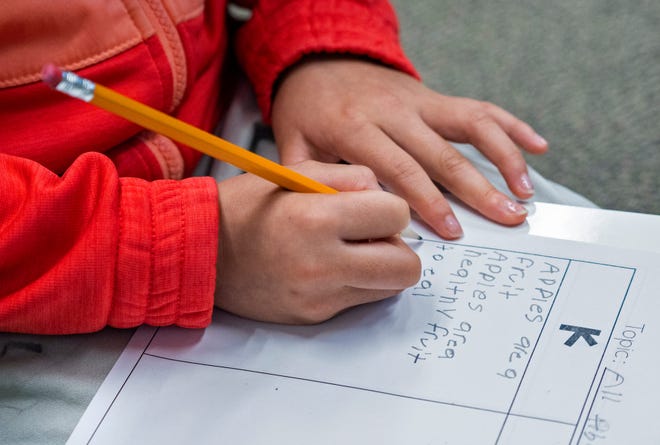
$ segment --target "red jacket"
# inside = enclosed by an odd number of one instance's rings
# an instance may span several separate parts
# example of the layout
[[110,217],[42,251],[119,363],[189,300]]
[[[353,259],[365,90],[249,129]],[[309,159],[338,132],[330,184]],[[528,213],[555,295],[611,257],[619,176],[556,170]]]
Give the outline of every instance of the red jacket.
[[[38,78],[42,65],[52,62],[205,129],[212,130],[218,118],[218,99],[222,91],[221,74],[227,69],[228,37],[225,1],[181,0],[70,0],[66,5],[38,0],[5,0],[0,8],[0,331],[57,334],[91,332],[107,326],[130,327],[142,324],[204,327],[209,323],[213,306],[219,213],[216,183],[210,178],[183,178],[189,175],[199,157],[198,153],[89,105],[48,89]],[[234,44],[242,66],[253,83],[263,114],[268,118],[273,85],[281,72],[308,53],[345,52],[368,56],[414,74],[399,45],[395,15],[385,0],[253,0],[252,18],[238,29]]]

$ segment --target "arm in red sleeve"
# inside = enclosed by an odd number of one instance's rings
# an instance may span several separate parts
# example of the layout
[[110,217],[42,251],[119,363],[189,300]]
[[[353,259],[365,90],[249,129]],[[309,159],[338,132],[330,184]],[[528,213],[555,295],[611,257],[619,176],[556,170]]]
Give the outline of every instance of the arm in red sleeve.
[[337,0],[329,1],[307,0],[261,0],[256,3],[250,20],[239,30],[237,38],[237,51],[239,59],[254,86],[259,104],[265,117],[269,119],[273,87],[278,77],[284,70],[297,62],[306,54],[319,53],[343,53],[369,57],[419,78],[414,68],[403,52],[398,39],[398,23],[393,9],[387,0]]
[[149,182],[134,178],[119,178],[113,163],[98,153],[88,153],[79,157],[62,177],[27,159],[0,154],[0,255],[0,331],[58,334],[91,332],[107,326],[130,327],[142,324],[202,327],[209,323],[212,311],[218,236],[218,211],[217,186],[211,178],[193,178],[181,181],[164,180]]

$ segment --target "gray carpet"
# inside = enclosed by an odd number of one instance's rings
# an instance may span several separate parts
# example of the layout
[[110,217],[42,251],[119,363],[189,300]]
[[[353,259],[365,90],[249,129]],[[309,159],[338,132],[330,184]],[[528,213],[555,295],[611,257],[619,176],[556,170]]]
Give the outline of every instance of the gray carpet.
[[428,85],[445,94],[465,96],[491,101],[507,109],[529,123],[550,142],[551,151],[543,157],[527,156],[528,162],[548,178],[570,187],[605,208],[660,214],[660,23],[660,2],[656,0],[633,0],[626,2],[607,0],[500,1],[392,0],[400,19],[403,45]]

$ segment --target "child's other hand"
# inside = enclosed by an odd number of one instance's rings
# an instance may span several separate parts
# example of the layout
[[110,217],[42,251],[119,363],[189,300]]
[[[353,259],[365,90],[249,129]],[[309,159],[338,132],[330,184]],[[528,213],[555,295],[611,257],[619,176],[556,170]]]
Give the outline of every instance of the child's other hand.
[[352,191],[338,194],[315,194],[289,192],[248,173],[219,183],[220,209],[220,240],[215,303],[218,307],[247,318],[284,323],[314,323],[324,321],[346,308],[392,296],[417,282],[420,274],[420,259],[397,235],[408,225],[410,217],[408,205],[401,198],[381,190],[373,173],[367,167],[333,164],[324,164],[308,161],[294,168],[301,172],[339,190]]
[[487,217],[502,224],[513,225],[523,222],[526,215],[525,209],[494,188],[448,141],[471,143],[497,166],[512,192],[520,198],[529,198],[533,193],[525,161],[518,146],[536,155],[546,151],[548,145],[530,126],[495,105],[470,99],[446,96],[436,93],[408,75],[367,61],[334,57],[317,57],[303,62],[285,76],[277,91],[273,106],[273,127],[283,163],[288,164],[310,159],[332,162],[340,160],[368,166],[376,173],[378,180],[404,199],[437,233],[446,238],[456,238],[463,233],[448,203],[432,181],[437,181],[464,202]]

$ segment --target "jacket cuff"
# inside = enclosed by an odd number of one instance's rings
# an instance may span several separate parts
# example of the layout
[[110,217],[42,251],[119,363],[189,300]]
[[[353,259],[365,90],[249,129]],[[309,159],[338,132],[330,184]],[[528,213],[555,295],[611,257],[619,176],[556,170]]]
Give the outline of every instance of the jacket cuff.
[[114,299],[107,324],[116,327],[131,327],[143,324],[159,326],[174,325],[190,328],[202,328],[210,323],[214,300],[219,216],[216,182],[211,178],[192,178],[181,181],[164,180],[149,182],[134,178],[121,178],[121,188],[119,230]]
[[308,54],[328,53],[366,56],[407,73],[419,79],[419,75],[402,50],[398,36],[398,25],[394,9],[385,1],[362,2],[353,0],[320,1],[316,0],[292,0],[281,4],[271,10],[266,2],[262,2],[254,10],[251,18],[239,31],[237,42],[237,51],[240,60],[255,89],[258,102],[266,121],[270,121],[271,104],[275,82],[285,69],[291,66]]

